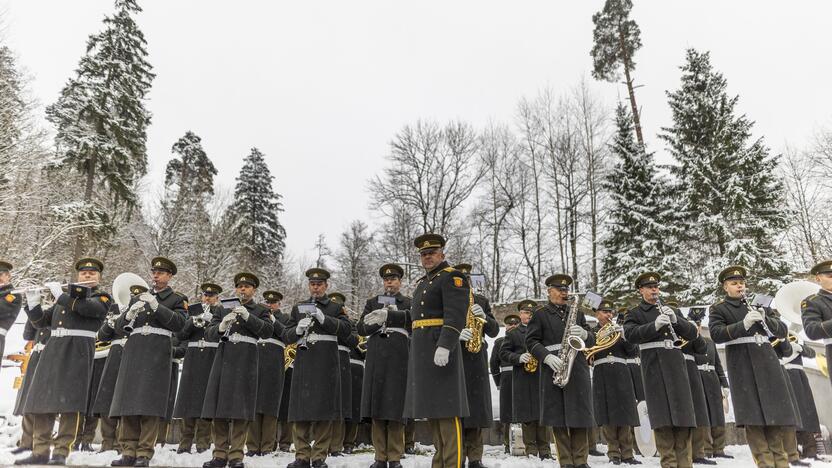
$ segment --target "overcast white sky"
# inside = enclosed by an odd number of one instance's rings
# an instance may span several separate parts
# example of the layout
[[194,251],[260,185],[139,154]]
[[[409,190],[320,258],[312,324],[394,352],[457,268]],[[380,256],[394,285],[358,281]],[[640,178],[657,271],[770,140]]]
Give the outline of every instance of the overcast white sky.
[[[148,141],[151,180],[161,180],[172,143],[190,129],[200,135],[226,186],[231,186],[243,159],[253,145],[265,152],[286,210],[282,217],[290,251],[299,256],[309,253],[318,233],[324,232],[331,246],[353,218],[372,220],[368,208],[367,179],[382,167],[390,139],[399,128],[420,118],[464,119],[479,127],[490,120],[510,121],[518,99],[546,87],[565,91],[590,73],[591,17],[604,1],[411,1],[175,1],[141,1],[145,10],[139,17],[156,75],[148,106],[154,115]],[[832,125],[832,99],[829,22],[832,17],[832,2],[824,0],[792,2],[748,0],[679,2],[635,0],[634,16],[641,28],[644,46],[636,57],[637,96],[651,150],[664,151],[655,138],[658,129],[670,123],[664,90],[677,88],[685,47],[711,51],[714,65],[725,74],[732,94],[741,93],[740,109],[757,122],[755,130],[775,150],[804,144],[818,127]],[[101,29],[101,18],[112,11],[112,0],[64,1],[0,0],[6,23],[5,38],[18,55],[20,64],[33,76],[32,91],[45,105],[53,102],[82,55],[88,35]],[[617,84],[591,83],[610,104],[627,92]]]

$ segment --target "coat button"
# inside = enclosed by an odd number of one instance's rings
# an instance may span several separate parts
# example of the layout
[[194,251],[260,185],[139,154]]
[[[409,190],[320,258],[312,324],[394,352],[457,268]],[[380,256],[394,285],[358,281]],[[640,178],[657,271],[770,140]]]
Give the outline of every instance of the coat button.
[[420,305],[424,305],[424,301],[421,301]]
[[66,313],[65,310],[62,310],[61,313],[63,315]]
[[62,325],[62,321],[60,321],[59,320],[58,325]]

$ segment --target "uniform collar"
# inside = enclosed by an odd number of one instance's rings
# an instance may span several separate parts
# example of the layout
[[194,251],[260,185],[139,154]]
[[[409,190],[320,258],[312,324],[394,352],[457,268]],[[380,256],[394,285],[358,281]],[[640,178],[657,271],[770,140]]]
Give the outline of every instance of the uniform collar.
[[818,293],[819,295],[824,296],[828,298],[832,298],[832,291],[828,291],[824,289],[820,289]]
[[726,296],[725,301],[735,307],[739,307],[741,304],[741,299],[739,298],[735,298],[728,296]]
[[658,306],[655,304],[651,304],[642,299],[642,300],[639,306],[643,311],[648,311],[652,308],[654,308]]
[[2,286],[0,286],[0,292],[5,292],[12,289],[12,284],[10,283]]
[[448,267],[449,267],[449,263],[446,261],[442,261],[441,263],[427,273],[426,277],[430,279],[434,278],[437,275],[443,270]]
[[172,289],[169,285],[163,289],[157,292],[155,291],[151,292],[152,295],[157,296],[161,299],[164,300],[173,293]]
[[319,298],[315,299],[313,299],[310,295],[309,301],[310,303],[315,302],[325,306],[329,304],[330,302],[330,298],[326,295]]

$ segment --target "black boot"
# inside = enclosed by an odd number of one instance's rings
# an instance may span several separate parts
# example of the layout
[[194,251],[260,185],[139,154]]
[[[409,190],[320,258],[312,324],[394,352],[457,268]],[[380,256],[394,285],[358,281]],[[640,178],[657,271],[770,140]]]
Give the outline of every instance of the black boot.
[[697,457],[692,459],[693,464],[717,465],[717,462],[704,458]]
[[187,448],[181,447],[177,449],[176,453],[179,454],[187,453],[191,453],[190,448]]
[[369,468],[388,468],[388,463],[384,461],[380,461],[376,460]]
[[392,461],[388,463],[387,467],[390,468],[402,468],[402,464],[398,461]]
[[353,447],[347,446],[346,446],[343,451],[343,453],[348,454],[352,454],[353,452]]
[[226,466],[228,460],[224,459],[215,457],[210,460],[202,464],[202,468],[222,468]]
[[625,458],[621,460],[623,464],[638,465],[642,464],[642,462],[633,458]]
[[329,456],[334,457],[338,457],[343,456],[343,453],[340,451],[330,452]]
[[87,442],[83,443],[82,443],[80,447],[80,451],[89,452],[93,452],[94,450],[90,443],[85,443]]
[[242,460],[243,459],[237,459],[233,460],[230,460],[228,464],[229,468],[244,468],[244,464]]
[[18,447],[16,448],[10,452],[13,455],[18,455],[25,452],[33,450],[31,448],[25,447]]
[[734,457],[730,455],[723,453],[725,452],[722,452],[718,453],[714,453],[713,456],[715,458],[720,458],[733,459]]
[[311,466],[313,468],[328,468],[328,466],[325,462],[324,460],[313,460]]
[[21,459],[15,461],[15,465],[46,465],[49,461],[49,455],[35,455],[33,454],[28,457]]
[[588,455],[595,456],[603,456],[606,455],[600,452],[595,448],[592,448],[588,450]]
[[308,460],[296,459],[293,462],[287,465],[287,468],[310,468],[310,463]]
[[792,466],[801,466],[805,467],[807,466],[811,466],[811,463],[800,460],[794,460],[796,461],[791,461],[788,463]]
[[253,450],[250,450],[245,453],[246,458],[247,457],[251,457],[255,456],[259,454],[258,452]]
[[62,455],[56,455],[54,453],[47,464],[50,465],[56,465],[61,466],[66,464],[66,457]]
[[488,468],[484,465],[483,465],[481,461],[469,461],[467,465],[468,467],[469,468]]
[[415,455],[416,454],[415,447],[408,447],[406,448],[405,449],[405,454],[411,455]]
[[149,463],[150,459],[148,457],[140,456],[138,458],[137,456],[133,466],[136,467],[149,467]]
[[112,461],[110,465],[114,467],[125,466],[134,466],[136,460],[135,457],[122,455],[122,457],[118,459]]

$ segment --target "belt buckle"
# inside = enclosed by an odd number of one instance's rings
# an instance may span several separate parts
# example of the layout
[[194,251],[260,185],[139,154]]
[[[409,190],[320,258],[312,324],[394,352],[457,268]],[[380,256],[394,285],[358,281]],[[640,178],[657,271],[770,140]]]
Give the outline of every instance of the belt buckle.
[[315,344],[317,341],[316,334],[312,333],[307,337],[307,341],[311,344]]
[[235,332],[230,336],[230,340],[231,342],[236,344],[237,343],[240,341],[240,337],[241,335],[239,333]]
[[758,334],[755,334],[754,336],[754,340],[756,344],[761,345],[763,342],[764,341],[762,335]]
[[198,342],[198,348],[203,349],[205,345],[203,344],[205,343],[204,339],[200,339]]
[[663,341],[664,345],[664,349],[673,349],[673,342],[670,340],[665,340]]
[[145,336],[149,335],[150,333],[149,326],[146,324],[141,327],[141,331],[140,333]]

